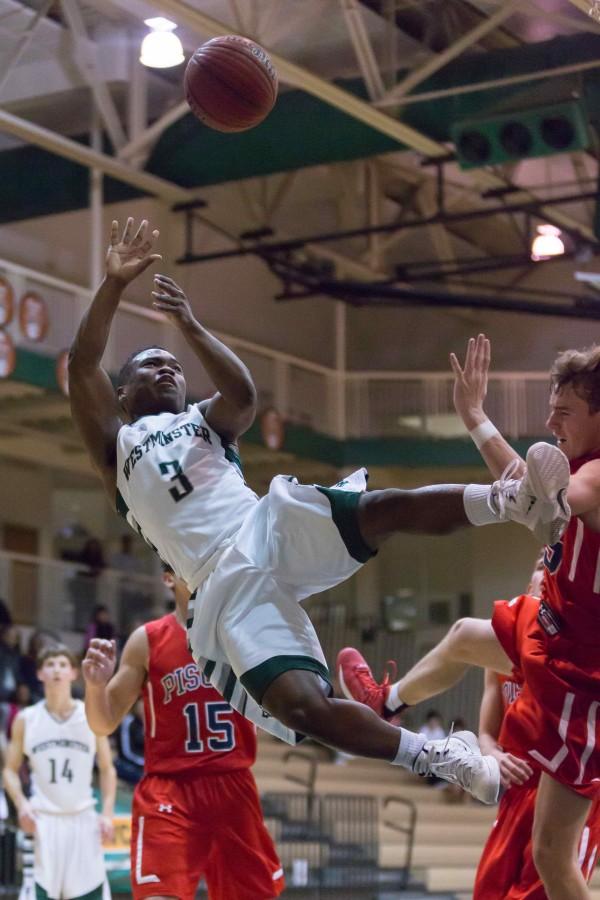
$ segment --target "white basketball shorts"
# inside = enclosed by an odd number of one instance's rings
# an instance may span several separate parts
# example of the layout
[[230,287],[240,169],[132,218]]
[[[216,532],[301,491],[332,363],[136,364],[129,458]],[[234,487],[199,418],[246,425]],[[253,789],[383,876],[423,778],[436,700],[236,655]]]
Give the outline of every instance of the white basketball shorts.
[[279,475],[272,480],[269,491],[249,514],[229,545],[217,553],[191,601],[188,625],[188,639],[194,658],[229,702],[250,718],[246,705],[237,695],[236,677],[250,696],[259,705],[267,687],[279,674],[291,669],[304,669],[316,672],[330,684],[326,661],[313,626],[299,602],[309,596],[337,585],[358,570],[373,553],[363,540],[357,525],[358,500],[366,488],[367,472],[361,469],[332,488],[298,484],[294,478]]
[[91,808],[75,814],[54,814],[38,812],[36,816],[36,830],[34,838],[34,880],[52,900],[78,898],[102,888],[105,877],[104,857],[100,837],[99,818],[95,809]]

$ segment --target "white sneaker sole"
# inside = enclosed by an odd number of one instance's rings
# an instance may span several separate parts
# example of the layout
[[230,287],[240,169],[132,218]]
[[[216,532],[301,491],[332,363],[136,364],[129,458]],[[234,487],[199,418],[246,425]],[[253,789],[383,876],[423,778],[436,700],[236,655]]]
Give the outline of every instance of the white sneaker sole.
[[537,498],[544,502],[555,502],[560,491],[568,487],[570,472],[569,462],[563,452],[556,446],[543,442],[539,442],[530,446],[526,457],[527,477]]
[[[530,447],[526,457],[527,476],[531,489],[541,503],[540,517],[531,529],[542,545],[552,546],[559,541],[568,524],[570,516],[570,509],[566,500],[566,492],[570,476],[570,470],[567,458],[558,447],[540,441]],[[547,508],[544,516],[544,504]]]
[[499,765],[496,758],[488,755],[482,756],[477,737],[471,731],[461,731],[453,734],[452,737],[457,739],[467,746],[472,753],[479,758],[481,772],[485,770],[483,777],[473,779],[477,782],[471,785],[470,793],[474,798],[487,805],[494,805],[498,800],[500,789],[500,774]]
[[453,736],[466,744],[473,753],[480,758],[481,768],[486,770],[485,777],[475,785],[472,784],[470,792],[474,798],[487,805],[493,805],[498,801],[500,786],[500,774],[499,765],[494,756],[482,755],[477,738],[471,731],[456,732]]

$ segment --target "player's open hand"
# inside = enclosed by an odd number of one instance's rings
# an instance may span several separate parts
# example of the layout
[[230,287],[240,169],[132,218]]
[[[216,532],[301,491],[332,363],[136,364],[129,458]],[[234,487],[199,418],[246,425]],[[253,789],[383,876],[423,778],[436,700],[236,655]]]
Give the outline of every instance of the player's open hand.
[[455,353],[450,353],[450,362],[455,377],[454,390],[454,403],[456,410],[469,430],[482,423],[486,418],[483,407],[487,392],[488,376],[491,354],[490,341],[483,334],[479,334],[476,339],[472,338],[468,342],[464,365],[462,368]]
[[102,686],[108,683],[115,671],[117,658],[116,641],[95,638],[91,640],[81,667],[85,682],[91,686]]
[[154,308],[164,313],[167,317],[176,327],[185,328],[193,322],[194,318],[189,301],[184,291],[169,276],[157,274],[154,278],[154,290],[151,295],[155,298],[153,304]]
[[147,237],[148,221],[143,219],[136,231],[133,218],[128,218],[121,236],[119,224],[116,220],[112,221],[110,243],[106,258],[106,271],[107,277],[125,286],[141,274],[155,261],[162,258],[160,254],[153,252],[153,248],[159,236],[159,231],[155,230]]
[[36,830],[36,815],[28,800],[24,800],[20,806],[18,812],[18,818],[19,826],[26,834],[34,834]]
[[509,787],[512,785],[523,785],[533,774],[533,770],[529,764],[524,760],[502,751],[499,751],[495,754],[499,764],[501,781],[504,787]]
[[99,816],[99,821],[100,835],[102,844],[109,844],[114,841],[115,833],[114,824],[112,818],[101,813]]

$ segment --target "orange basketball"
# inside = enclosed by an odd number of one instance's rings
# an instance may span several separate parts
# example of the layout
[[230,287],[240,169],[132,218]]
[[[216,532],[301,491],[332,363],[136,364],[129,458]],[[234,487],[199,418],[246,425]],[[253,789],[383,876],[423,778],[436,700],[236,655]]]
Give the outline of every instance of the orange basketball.
[[187,102],[195,115],[208,126],[221,132],[240,132],[251,128],[262,122],[272,109],[277,96],[278,82],[276,71],[266,51],[252,40],[236,35],[228,35],[211,39],[196,50],[187,65],[184,77],[184,85]]

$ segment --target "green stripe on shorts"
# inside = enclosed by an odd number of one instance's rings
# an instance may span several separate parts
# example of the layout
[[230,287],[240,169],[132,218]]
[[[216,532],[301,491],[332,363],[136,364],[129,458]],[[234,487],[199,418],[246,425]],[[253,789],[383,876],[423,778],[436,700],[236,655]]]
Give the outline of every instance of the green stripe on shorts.
[[299,655],[278,655],[267,660],[244,673],[240,679],[243,686],[250,695],[260,705],[263,697],[268,687],[277,677],[285,672],[293,670],[305,670],[312,671],[321,676],[331,687],[331,678],[328,669],[321,663],[313,658]]
[[333,522],[336,526],[349,554],[360,563],[365,563],[376,554],[363,539],[358,523],[357,507],[361,496],[361,492],[344,491],[333,488],[327,488],[316,485],[317,490],[324,494],[330,502]]
[[[101,884],[100,886],[85,894],[71,899],[74,900],[102,900],[103,894],[103,885]],[[55,898],[50,898],[45,889],[36,882],[35,885],[35,892],[36,900],[55,900]]]

